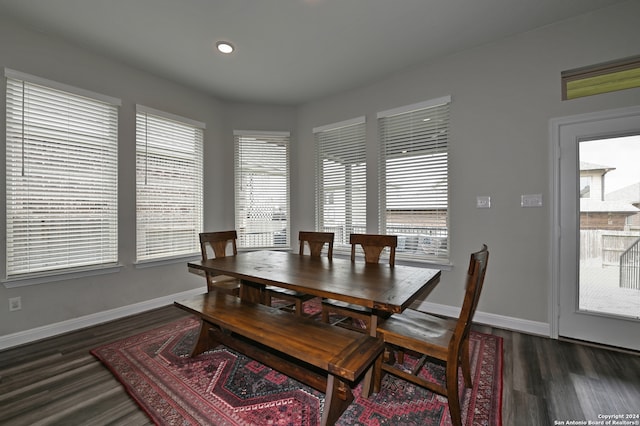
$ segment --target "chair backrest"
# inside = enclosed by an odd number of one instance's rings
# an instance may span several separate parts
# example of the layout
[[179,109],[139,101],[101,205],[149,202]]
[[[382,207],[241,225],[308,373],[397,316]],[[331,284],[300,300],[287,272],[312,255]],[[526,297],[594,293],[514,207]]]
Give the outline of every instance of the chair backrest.
[[395,255],[397,244],[397,236],[393,235],[363,234],[350,234],[351,254],[351,261],[355,261],[356,245],[360,245],[364,251],[366,263],[379,263],[380,257],[382,252],[386,247],[390,247],[389,265],[394,266],[395,262]]
[[232,230],[228,231],[212,232],[199,233],[202,259],[203,261],[208,259],[209,255],[207,250],[207,246],[211,247],[213,254],[213,258],[226,257],[227,248],[231,243],[233,256],[237,254],[237,246],[236,242],[237,238],[237,234],[236,230]]
[[450,345],[450,350],[452,344],[456,346],[457,354],[462,349],[461,344],[468,336],[483,286],[488,261],[489,253],[486,244],[483,244],[483,248],[479,251],[471,254],[470,262],[466,280],[466,287],[464,299],[462,307]]
[[309,246],[310,256],[319,257],[325,244],[328,244],[328,258],[332,260],[334,240],[334,232],[321,232],[303,231],[299,231],[299,240],[300,244],[299,249],[299,254],[303,256],[304,252],[305,243]]

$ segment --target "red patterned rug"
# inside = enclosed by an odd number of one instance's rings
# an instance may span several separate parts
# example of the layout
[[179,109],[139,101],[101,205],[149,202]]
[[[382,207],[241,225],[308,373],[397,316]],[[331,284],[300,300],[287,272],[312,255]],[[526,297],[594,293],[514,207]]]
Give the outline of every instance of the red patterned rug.
[[[157,425],[319,425],[324,402],[324,394],[225,347],[220,346],[194,358],[186,356],[196,337],[198,322],[195,318],[186,318],[153,330],[94,349],[91,353],[106,365],[124,386],[127,391]],[[342,425],[450,425],[447,399],[390,375],[386,375],[382,384],[382,391],[368,399],[360,398],[360,384],[354,390],[355,400],[343,414],[337,424]],[[473,388],[463,391],[462,400],[463,424],[468,425],[501,425],[502,373],[502,338],[493,335],[472,332],[471,339]],[[431,365],[421,373],[438,381],[444,377],[444,368]]]

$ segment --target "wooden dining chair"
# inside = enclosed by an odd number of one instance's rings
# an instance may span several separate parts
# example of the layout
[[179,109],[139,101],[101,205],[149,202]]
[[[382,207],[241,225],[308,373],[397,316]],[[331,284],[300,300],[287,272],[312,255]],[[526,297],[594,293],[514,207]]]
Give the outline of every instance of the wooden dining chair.
[[323,249],[327,244],[327,257],[331,260],[333,256],[334,238],[334,232],[325,232],[299,231],[299,255],[305,255],[305,245],[309,248],[310,255],[316,257],[320,257]]
[[[230,231],[209,232],[199,233],[202,261],[212,258],[226,257],[229,246],[231,246],[233,256],[237,255],[237,233],[235,229]],[[224,275],[214,275],[206,271],[205,273],[208,291],[216,290],[237,296],[239,296],[240,288],[240,281],[236,278]]]
[[[334,324],[358,331],[369,332],[371,327],[371,315],[373,314],[370,308],[331,299],[324,299],[322,302],[322,322],[329,323],[332,314],[342,318]],[[379,263],[382,253],[385,248],[389,248],[389,264],[392,268],[395,264],[395,253],[397,245],[397,236],[393,235],[363,234],[350,234],[351,254],[351,261],[355,263],[356,257],[356,247],[360,246],[364,254],[365,263]],[[364,328],[358,325],[354,320],[359,320],[364,324]]]
[[[300,231],[298,236],[299,242],[299,254],[304,256],[305,248],[308,245],[310,255],[314,257],[320,257],[324,246],[328,244],[328,249],[327,254],[329,259],[332,259],[333,254],[334,236],[334,232],[322,232]],[[273,298],[285,300],[290,303],[286,306],[294,306],[294,311],[296,315],[303,316],[303,303],[314,298],[315,296],[295,291],[274,286],[266,286],[265,291],[265,304],[270,307]]]
[[[472,387],[470,368],[469,335],[473,318],[483,285],[489,254],[487,246],[483,245],[481,250],[472,254],[467,274],[465,295],[460,314],[457,319],[445,319],[407,308],[402,314],[394,314],[377,327],[377,334],[386,344],[384,356],[379,357],[375,364],[374,373],[374,393],[380,390],[383,371],[390,373],[442,395],[448,398],[450,414],[453,425],[462,426],[458,384],[458,369],[461,368],[465,387]],[[435,360],[445,364],[445,384],[428,381],[418,376],[421,369],[425,362]],[[420,362],[411,370],[402,367],[404,360],[404,351],[412,351],[421,355]],[[395,354],[399,354],[397,362],[393,359]]]

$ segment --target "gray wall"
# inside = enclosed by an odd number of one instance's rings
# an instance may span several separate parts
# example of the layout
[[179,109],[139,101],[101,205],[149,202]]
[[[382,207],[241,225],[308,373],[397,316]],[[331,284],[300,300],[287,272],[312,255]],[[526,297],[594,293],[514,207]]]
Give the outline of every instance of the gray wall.
[[205,147],[205,157],[216,160],[205,164],[205,218],[204,229],[209,230],[234,229],[234,141],[233,130],[281,131],[291,131],[291,140],[296,140],[295,129],[295,114],[296,108],[290,107],[235,103],[227,103],[220,114],[221,130],[216,143]]
[[[560,100],[560,71],[637,54],[640,37],[640,1],[633,1],[463,52],[401,72],[375,84],[297,107],[226,103],[199,92],[96,55],[72,43],[53,39],[0,18],[0,67],[6,67],[123,99],[120,114],[120,262],[124,265],[120,273],[9,289],[0,285],[0,337],[205,286],[203,279],[188,273],[183,263],[138,269],[133,265],[135,254],[135,117],[136,103],[205,122],[205,230],[233,228],[233,130],[288,130],[292,132],[292,234],[314,227],[314,151],[311,128],[363,115],[367,117],[368,158],[376,165],[377,143],[375,116],[376,112],[446,95],[452,95],[450,166],[451,186],[452,271],[444,271],[442,281],[428,301],[458,307],[462,296],[462,280],[469,253],[486,241],[492,252],[484,294],[478,310],[504,317],[547,323],[550,279],[551,216],[549,206],[551,182],[549,118],[640,104],[640,88],[565,102]],[[543,193],[544,208],[526,209],[519,208],[520,194]],[[375,169],[368,172],[372,186],[369,207],[370,231],[376,231]],[[490,195],[493,208],[484,211],[475,208],[475,195]],[[9,313],[7,298],[21,295],[24,309]],[[0,108],[4,116],[4,93],[2,89]],[[4,149],[1,162],[4,175]]]
[[[303,106],[298,112],[299,157],[297,170],[309,170],[313,165],[313,143],[311,128],[366,115],[369,164],[377,164],[376,112],[451,94],[450,191],[452,270],[443,272],[441,283],[428,298],[429,302],[459,307],[462,300],[464,275],[470,252],[480,248],[481,243],[488,243],[491,255],[479,311],[536,322],[548,323],[548,301],[551,276],[550,259],[552,218],[550,209],[552,172],[550,155],[549,122],[550,118],[640,104],[640,88],[569,101],[561,101],[560,73],[564,70],[640,54],[640,2],[633,1],[509,38],[412,68],[372,85]],[[313,227],[313,190],[300,190],[294,207],[303,226]],[[520,195],[543,193],[544,208],[520,208]],[[477,195],[491,195],[492,208],[475,209]],[[296,178],[300,188],[313,188],[313,176],[301,174]],[[376,231],[376,215],[368,215],[370,231]],[[375,186],[375,174],[369,173],[371,184]],[[368,206],[375,212],[375,202]]]
[[[207,123],[204,139],[208,179],[214,179],[211,171],[226,166],[227,160],[214,154],[221,148],[222,114],[225,106],[214,98],[94,54],[80,47],[21,27],[0,17],[0,66],[35,75],[122,99],[119,120],[119,260],[123,267],[119,273],[7,289],[0,284],[0,336],[98,313],[197,288],[204,288],[204,279],[188,272],[184,262],[137,269],[133,264],[135,260],[135,105],[140,104]],[[207,223],[214,228],[216,221],[209,215],[222,216],[223,210],[217,208],[219,200],[229,194],[219,185],[208,186],[206,195]],[[22,310],[9,313],[7,298],[22,296]],[[0,96],[0,116],[5,116],[5,92],[3,84]],[[2,176],[5,172],[5,153],[3,148],[1,152]],[[4,259],[5,235],[2,231],[1,253]],[[4,136],[4,119],[0,119],[0,132]],[[4,229],[5,222],[3,206],[1,223]],[[4,185],[1,185],[2,198],[4,206]],[[227,227],[234,222],[224,222]]]

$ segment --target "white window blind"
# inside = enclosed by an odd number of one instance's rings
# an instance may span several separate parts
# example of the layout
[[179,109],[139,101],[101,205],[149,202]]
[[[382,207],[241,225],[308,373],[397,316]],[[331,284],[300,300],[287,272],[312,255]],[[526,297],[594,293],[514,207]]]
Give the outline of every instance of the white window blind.
[[6,280],[11,280],[73,271],[114,266],[118,261],[117,166],[118,100],[11,70],[5,70],[6,86]]
[[194,255],[199,253],[199,234],[203,228],[203,133],[205,124],[138,105],[136,117],[136,256],[138,262]]
[[448,262],[449,254],[448,208],[448,153],[450,96],[384,112],[378,114],[381,151],[379,167],[380,211],[381,233],[399,235],[397,254],[399,258],[434,261],[444,263]]
[[354,233],[366,233],[366,166],[365,121],[364,117],[354,119],[313,129],[316,145],[316,212],[317,230],[324,232],[334,232],[336,250],[349,245],[349,234]]
[[242,248],[288,248],[290,243],[290,167],[289,132],[269,132],[235,131],[235,223],[238,236],[238,246]]

